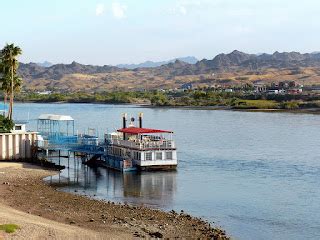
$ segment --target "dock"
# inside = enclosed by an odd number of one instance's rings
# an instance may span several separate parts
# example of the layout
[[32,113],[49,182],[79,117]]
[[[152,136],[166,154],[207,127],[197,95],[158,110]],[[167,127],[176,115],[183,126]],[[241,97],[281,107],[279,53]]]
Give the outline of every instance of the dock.
[[50,161],[57,159],[59,166],[61,163],[61,158],[66,158],[68,161],[68,168],[72,158],[75,162],[79,157],[84,165],[101,158],[104,154],[103,139],[98,137],[93,129],[88,129],[88,133],[75,134],[75,130],[74,119],[70,116],[66,115],[46,114],[39,115],[37,122],[37,127],[38,137],[35,143],[37,150],[37,159],[44,159]]
[[130,118],[130,123],[127,127],[127,114],[124,114],[122,120],[122,128],[110,133],[103,133],[102,137],[95,129],[89,127],[87,131],[80,133],[75,131],[75,121],[72,117],[67,115],[47,114],[41,114],[37,120],[37,132],[27,132],[24,125],[17,125],[14,133],[3,134],[0,139],[0,150],[2,150],[2,156],[9,159],[37,159],[40,163],[49,164],[56,166],[64,166],[69,168],[71,164],[78,162],[94,167],[101,166],[124,172],[131,171],[175,170],[177,165],[177,151],[172,131],[147,128],[142,127],[142,113],[140,113],[138,119],[138,124],[136,124],[134,116]]

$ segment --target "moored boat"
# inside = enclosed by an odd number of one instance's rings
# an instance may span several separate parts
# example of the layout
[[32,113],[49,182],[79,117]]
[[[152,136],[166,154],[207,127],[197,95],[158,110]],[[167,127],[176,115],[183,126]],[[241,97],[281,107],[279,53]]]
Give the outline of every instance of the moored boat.
[[129,126],[127,128],[127,114],[123,114],[123,124],[122,128],[113,133],[107,134],[105,136],[106,149],[105,160],[105,166],[123,171],[146,170],[172,170],[176,169],[178,161],[177,160],[177,151],[173,137],[173,133],[172,131],[147,128],[142,127],[143,114],[140,112],[138,126],[135,126],[135,119],[131,117]]

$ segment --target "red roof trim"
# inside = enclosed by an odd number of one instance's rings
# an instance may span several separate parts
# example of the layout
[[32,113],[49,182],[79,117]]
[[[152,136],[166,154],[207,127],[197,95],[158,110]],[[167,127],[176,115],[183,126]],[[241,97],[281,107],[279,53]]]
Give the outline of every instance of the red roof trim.
[[130,127],[128,128],[124,128],[116,130],[119,132],[131,134],[139,134],[156,133],[173,133],[172,131],[160,130],[156,129],[140,128],[134,127]]

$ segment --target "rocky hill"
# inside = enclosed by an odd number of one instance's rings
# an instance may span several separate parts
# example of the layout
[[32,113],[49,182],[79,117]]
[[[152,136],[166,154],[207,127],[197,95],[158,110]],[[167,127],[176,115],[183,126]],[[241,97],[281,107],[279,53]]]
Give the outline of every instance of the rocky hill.
[[120,64],[116,67],[129,69],[144,68],[152,68],[159,67],[159,66],[175,62],[177,60],[179,60],[190,64],[194,64],[199,61],[198,60],[198,59],[192,56],[187,56],[189,57],[185,57],[174,59],[167,61],[162,61],[158,62],[148,61],[138,64]]
[[247,54],[236,50],[228,54],[219,54],[211,60],[204,59],[193,64],[178,60],[156,67],[143,67],[132,69],[128,69],[105,65],[106,66],[99,66],[85,65],[74,62],[70,64],[58,64],[47,67],[42,67],[34,63],[25,64],[21,63],[19,69],[19,74],[26,80],[25,89],[47,89],[79,91],[85,90],[94,91],[121,89],[125,90],[140,89],[173,88],[181,86],[182,84],[191,82],[197,85],[206,84],[210,85],[215,84],[241,84],[245,82],[289,80],[303,81],[304,84],[309,84],[320,83],[320,52],[302,54],[297,52],[288,52],[268,54]]
[[45,62],[41,62],[35,63],[38,65],[42,67],[50,67],[55,64],[52,63],[47,61],[43,61]]
[[301,54],[297,52],[286,52],[282,53],[276,52],[273,54],[260,54],[262,55],[247,54],[236,50],[229,54],[223,54],[217,55],[214,59],[210,60],[202,60],[196,63],[194,70],[198,73],[207,73],[211,71],[223,72],[227,71],[238,70],[261,70],[269,68],[281,69],[282,68],[305,67],[320,67],[320,54]]
[[101,66],[83,65],[76,62],[72,62],[71,64],[59,64],[53,65],[49,67],[42,67],[37,64],[33,63],[25,64],[21,63],[19,67],[19,73],[23,78],[32,79],[42,78],[58,80],[62,78],[64,75],[77,73],[86,74],[109,73],[115,71],[122,71],[118,67],[108,66],[107,65]]

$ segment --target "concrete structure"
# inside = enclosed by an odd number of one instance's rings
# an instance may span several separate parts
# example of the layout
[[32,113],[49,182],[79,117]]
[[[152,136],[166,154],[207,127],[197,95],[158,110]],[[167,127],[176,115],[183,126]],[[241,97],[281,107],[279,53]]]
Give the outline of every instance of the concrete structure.
[[289,94],[294,94],[292,95],[297,94],[302,94],[303,90],[302,88],[297,88],[295,89],[291,89],[287,90],[288,95]]
[[231,93],[233,92],[233,89],[229,88],[227,89],[225,89],[224,92]]
[[279,90],[277,89],[269,89],[267,92],[267,94],[276,94],[274,95],[279,94]]
[[31,159],[33,154],[32,154],[35,143],[37,139],[37,132],[29,132],[25,131],[25,124],[16,124],[14,130],[10,133],[0,133],[0,161],[19,160],[19,161],[24,160]]

